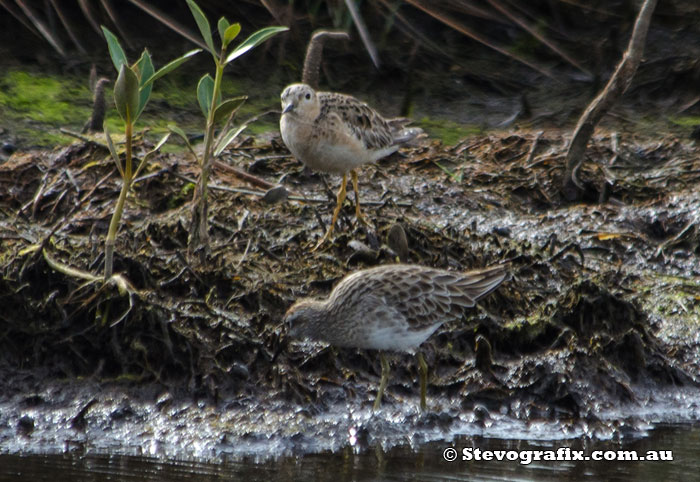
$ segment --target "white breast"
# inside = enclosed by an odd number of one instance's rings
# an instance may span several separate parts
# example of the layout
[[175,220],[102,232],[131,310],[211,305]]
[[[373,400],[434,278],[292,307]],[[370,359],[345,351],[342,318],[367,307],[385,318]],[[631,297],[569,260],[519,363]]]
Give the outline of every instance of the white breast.
[[283,140],[293,155],[299,160],[313,170],[335,174],[343,174],[364,164],[378,160],[396,151],[399,146],[391,146],[381,149],[368,149],[343,126],[336,123],[336,130],[321,126],[316,133],[312,124],[304,122],[290,115],[283,115],[280,121],[280,128]]
[[388,350],[412,352],[436,331],[442,323],[438,323],[424,329],[415,331],[410,331],[404,328],[397,329],[397,326],[381,327],[373,324],[367,338],[365,348],[383,350]]

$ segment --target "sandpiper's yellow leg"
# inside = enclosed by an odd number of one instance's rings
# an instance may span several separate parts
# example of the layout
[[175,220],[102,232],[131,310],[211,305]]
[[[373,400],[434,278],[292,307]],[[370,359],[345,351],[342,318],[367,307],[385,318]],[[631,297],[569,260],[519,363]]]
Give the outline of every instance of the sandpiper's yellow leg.
[[384,390],[387,386],[390,368],[388,362],[385,357],[384,353],[380,353],[380,359],[382,370],[381,378],[380,383],[375,402],[374,401],[373,410],[375,411],[379,409]]
[[366,225],[368,225],[367,221],[362,215],[360,209],[360,205],[358,185],[358,178],[356,170],[351,170],[350,172],[352,180],[355,197],[356,211],[356,219]]
[[346,197],[347,174],[343,174],[340,190],[338,191],[336,208],[335,208],[330,225],[327,230],[325,234],[312,251],[314,251],[320,247],[323,243],[329,239],[332,233],[344,201]]
[[426,401],[427,383],[427,374],[428,368],[423,356],[421,352],[418,352],[417,355],[418,364],[419,364],[421,390],[420,394],[421,396],[421,400],[420,405],[421,411],[425,411],[427,407]]

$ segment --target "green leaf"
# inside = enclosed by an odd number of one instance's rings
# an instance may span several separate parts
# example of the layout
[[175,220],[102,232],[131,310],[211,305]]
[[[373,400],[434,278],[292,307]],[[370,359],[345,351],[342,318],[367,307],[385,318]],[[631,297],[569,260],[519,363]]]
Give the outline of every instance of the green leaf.
[[156,80],[171,72],[176,69],[181,65],[188,60],[193,56],[201,52],[201,49],[195,49],[188,52],[182,56],[170,62],[161,68],[157,71],[149,78],[144,81],[142,78],[142,88],[147,85],[151,84]]
[[246,128],[247,128],[247,124],[244,124],[237,129],[233,128],[229,130],[226,134],[221,140],[217,146],[214,152],[214,157],[219,156],[228,145]]
[[125,52],[121,46],[119,41],[115,35],[105,27],[101,26],[104,36],[107,42],[110,55],[112,61],[116,69],[119,73],[122,65],[128,63]]
[[145,156],[147,157],[160,150],[161,147],[166,143],[170,136],[170,133],[166,133],[160,140],[152,150]]
[[126,64],[122,64],[118,77],[115,83],[114,92],[114,98],[116,107],[119,114],[126,123],[133,123],[135,120],[135,115],[138,110],[139,102],[139,93],[138,78],[135,72]]
[[197,98],[201,109],[205,117],[208,117],[209,111],[211,107],[213,95],[214,85],[214,80],[209,74],[205,74],[200,80],[197,87]]
[[205,15],[198,5],[192,0],[187,0],[188,5],[196,22],[202,36],[208,48],[212,55],[216,56],[216,52],[214,47],[210,25]]
[[230,42],[236,38],[241,31],[241,27],[239,23],[234,24],[229,26],[224,33],[223,40],[223,44],[226,48]]
[[136,178],[143,168],[153,155],[155,155],[160,149],[167,141],[171,134],[170,131],[163,136],[153,149],[146,154],[141,161],[133,175],[133,178]]
[[237,109],[247,100],[247,96],[242,96],[234,98],[228,99],[218,104],[215,109],[214,116],[214,122],[218,122],[228,117],[233,111]]
[[154,73],[154,69],[151,56],[147,49],[144,49],[141,56],[137,62],[132,66],[132,69],[136,74],[139,79],[139,87],[143,87],[146,81],[152,77]]
[[148,101],[149,100],[152,88],[152,83],[145,84],[147,80],[153,77],[154,73],[154,69],[151,57],[147,50],[145,48],[138,62],[134,65],[134,69],[136,72],[139,79],[139,105],[135,116],[134,121],[139,117]]
[[217,26],[220,38],[223,44],[226,29],[230,26],[230,24],[226,18],[222,16],[219,20]]
[[278,33],[288,30],[288,27],[273,26],[275,27],[267,27],[257,31],[236,47],[227,57],[225,61],[225,64],[244,54],[264,41]]
[[168,129],[175,134],[181,137],[190,151],[198,162],[199,162],[197,155],[194,150],[186,134],[180,127],[176,125],[172,124],[168,125]]
[[169,124],[168,127],[169,130],[179,136],[188,144],[189,144],[189,140],[185,132],[178,126],[173,124]]
[[111,137],[108,126],[106,120],[103,125],[103,128],[107,142],[108,147],[111,155],[115,163],[122,178],[124,177],[124,173],[120,161],[119,156],[116,150]]

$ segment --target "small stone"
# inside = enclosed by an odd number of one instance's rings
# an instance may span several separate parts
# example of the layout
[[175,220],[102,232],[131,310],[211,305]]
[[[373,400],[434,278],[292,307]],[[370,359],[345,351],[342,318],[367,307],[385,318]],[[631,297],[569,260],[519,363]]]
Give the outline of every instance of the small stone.
[[375,262],[378,257],[377,251],[373,250],[365,244],[358,240],[352,240],[348,242],[348,247],[353,250],[353,254],[348,258],[347,262],[350,266],[350,264],[354,264],[360,262],[367,263],[371,264]]
[[405,231],[400,223],[394,223],[391,227],[387,235],[387,244],[398,256],[401,262],[406,262],[408,258],[409,250],[407,237]]
[[17,429],[19,433],[26,436],[32,433],[34,429],[35,423],[33,417],[27,415],[23,415],[19,420],[17,424]]
[[289,194],[285,187],[281,186],[276,186],[268,190],[262,198],[263,202],[271,204],[287,200]]
[[505,227],[496,227],[492,230],[495,234],[500,236],[509,238],[511,236],[511,232],[509,228]]
[[487,420],[491,418],[490,414],[488,410],[484,405],[478,404],[476,405],[475,405],[473,410],[476,420],[482,421]]

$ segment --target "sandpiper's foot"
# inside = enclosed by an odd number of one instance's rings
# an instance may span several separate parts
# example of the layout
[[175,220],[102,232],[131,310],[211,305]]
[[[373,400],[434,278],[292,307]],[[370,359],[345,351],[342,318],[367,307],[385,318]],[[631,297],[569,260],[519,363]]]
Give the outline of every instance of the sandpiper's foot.
[[390,370],[389,364],[385,357],[384,353],[380,353],[380,359],[382,371],[380,383],[375,401],[373,405],[373,411],[377,411],[380,407],[384,391],[388,383],[389,374]]
[[360,210],[356,210],[356,217],[357,221],[361,223],[366,226],[370,227],[371,225],[369,221],[358,211]]
[[365,225],[366,226],[370,226],[370,223],[366,219],[361,213],[361,209],[360,205],[358,185],[358,178],[357,173],[354,169],[350,171],[353,186],[353,190],[355,195],[355,205],[356,217],[357,221]]
[[426,398],[427,386],[427,377],[428,367],[423,356],[421,352],[417,352],[417,358],[419,366],[420,376],[420,406],[421,412],[425,412],[427,408]]
[[319,241],[316,245],[311,251],[311,252],[315,252],[316,251],[327,241],[331,238],[331,235],[333,230],[331,225],[324,235]]
[[322,245],[330,238],[339,215],[343,203],[345,199],[346,195],[347,174],[343,174],[341,185],[337,195],[337,200],[335,209],[328,229],[323,237],[312,251],[315,251]]

